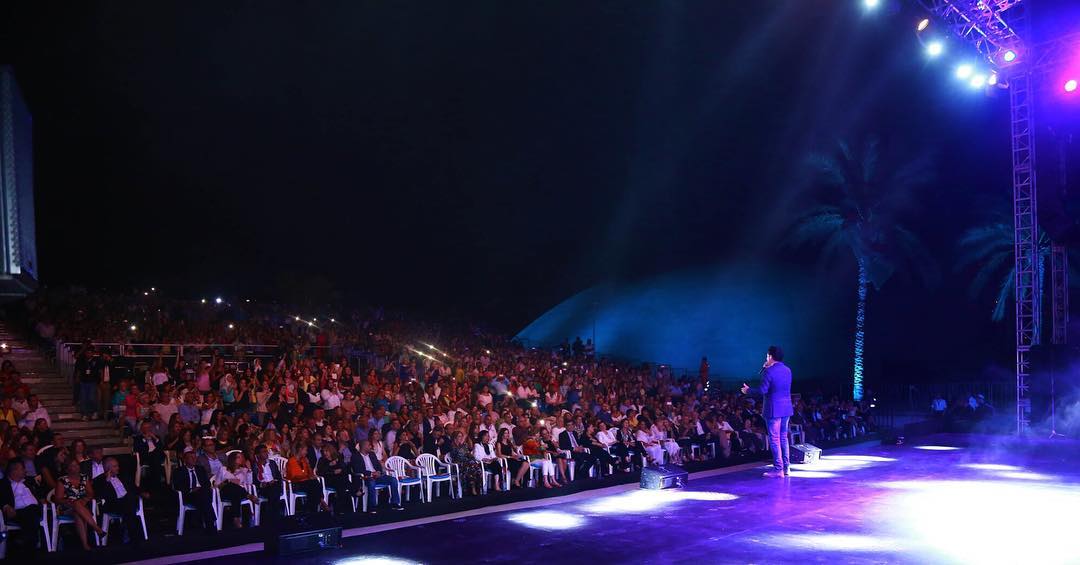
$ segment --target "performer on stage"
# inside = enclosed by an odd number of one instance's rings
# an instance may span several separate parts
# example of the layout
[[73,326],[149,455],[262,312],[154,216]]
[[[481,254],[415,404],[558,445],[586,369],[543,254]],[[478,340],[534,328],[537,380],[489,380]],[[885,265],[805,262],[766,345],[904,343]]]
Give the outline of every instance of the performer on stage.
[[[767,424],[769,444],[773,454],[774,470],[764,473],[765,477],[776,478],[790,475],[790,466],[788,436],[789,419],[793,414],[791,399],[791,389],[792,377],[791,370],[782,362],[784,357],[782,348],[770,345],[761,373],[762,380],[759,389],[764,398],[762,412]],[[750,387],[744,383],[742,387],[743,394],[749,393]]]

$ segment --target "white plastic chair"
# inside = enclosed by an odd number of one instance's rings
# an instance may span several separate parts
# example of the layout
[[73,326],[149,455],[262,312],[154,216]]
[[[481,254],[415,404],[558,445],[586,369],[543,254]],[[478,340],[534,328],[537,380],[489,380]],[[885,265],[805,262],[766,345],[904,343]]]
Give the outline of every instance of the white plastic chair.
[[[137,489],[141,486],[141,482],[144,472],[149,471],[149,465],[143,465],[141,462],[141,456],[139,452],[135,451],[136,470],[134,480],[134,484]],[[171,478],[171,473],[166,465],[167,472]],[[171,481],[166,483],[171,485]],[[166,461],[168,461],[167,457]]]
[[184,531],[186,515],[187,512],[198,511],[197,507],[192,504],[185,503],[183,493],[179,491],[175,491],[178,497],[178,509],[177,525],[176,527],[178,536],[182,536]]
[[306,499],[308,495],[306,492],[294,490],[293,482],[284,478],[287,464],[287,459],[281,456],[277,456],[272,458],[278,466],[283,478],[283,493],[285,498],[287,514],[291,516],[296,514],[296,504],[298,500]]
[[[393,476],[398,479],[399,485],[399,500],[411,500],[411,491],[408,487],[418,487],[421,501],[425,501],[424,490],[423,473],[421,467],[410,464],[405,458],[398,456],[392,456],[386,462],[384,466],[389,475]],[[407,498],[401,499],[402,493]]]
[[[115,512],[110,512],[104,500],[97,501],[100,514],[101,526],[107,536],[109,531],[111,522],[118,520],[123,522],[123,515]],[[140,521],[143,533],[144,539],[149,539],[145,518],[145,513],[143,503],[143,499],[137,496],[137,507],[135,515]],[[98,544],[102,545],[100,539]]]
[[[433,497],[433,487],[437,487],[443,482],[449,483],[450,491],[452,497],[454,496],[453,471],[451,464],[440,461],[435,455],[425,453],[418,456],[416,461],[421,471],[421,477],[424,483],[424,489],[427,495],[427,501],[432,503]],[[440,467],[444,472],[440,473]]]
[[[51,552],[55,551],[52,538],[51,530],[50,505],[44,505],[42,508],[42,516],[38,523],[40,528],[41,536],[44,540],[47,551]],[[22,529],[18,524],[7,524],[1,511],[0,513],[0,532],[8,532],[21,531]]]
[[[48,552],[56,552],[59,548],[59,527],[65,525],[74,525],[77,518],[73,516],[59,513],[54,498],[55,491],[50,491],[47,497],[47,501],[48,513],[51,517],[51,527],[50,531],[51,541],[48,548]],[[97,500],[91,501],[91,513],[97,520]],[[101,541],[97,534],[94,534],[94,544],[100,545]]]
[[[506,461],[504,458],[498,457],[493,460],[494,464],[498,466],[498,473],[501,477],[502,491],[509,490],[509,473]],[[483,495],[488,493],[489,476],[495,476],[494,472],[488,470],[486,466],[481,463],[483,469],[481,486]]]
[[[215,510],[216,524],[217,531],[223,531],[223,525],[224,509],[232,506],[231,502],[222,498],[220,494],[220,486],[214,483],[212,493],[212,503]],[[239,512],[242,518],[243,511],[243,507],[247,506],[253,516],[252,520],[255,521],[255,508],[251,500],[245,498],[240,502],[241,507]]]

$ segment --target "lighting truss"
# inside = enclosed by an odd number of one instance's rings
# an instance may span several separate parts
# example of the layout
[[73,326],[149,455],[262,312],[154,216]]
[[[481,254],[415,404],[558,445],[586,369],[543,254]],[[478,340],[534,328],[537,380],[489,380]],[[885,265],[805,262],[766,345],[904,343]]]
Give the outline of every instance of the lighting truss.
[[[1038,288],[1040,263],[1038,244],[1034,102],[1033,96],[1045,77],[1080,47],[1080,33],[1065,34],[1035,45],[1030,35],[1024,0],[917,0],[919,4],[1006,75],[1010,92],[1010,124],[1014,226],[1016,387],[1016,418],[1018,434],[1025,435],[1030,421],[1030,349],[1040,341],[1042,307]],[[1067,250],[1062,245],[1052,244],[1052,284],[1053,343],[1064,343],[1068,312]],[[1006,61],[1004,56],[1010,50],[1016,54],[1015,61]]]
[[918,0],[923,7],[951,29],[954,34],[969,43],[982,55],[993,64],[1001,66],[1004,61],[1003,54],[1010,50],[1019,53],[1023,52],[1021,39],[1015,28],[1016,21],[1022,8],[1022,0]]

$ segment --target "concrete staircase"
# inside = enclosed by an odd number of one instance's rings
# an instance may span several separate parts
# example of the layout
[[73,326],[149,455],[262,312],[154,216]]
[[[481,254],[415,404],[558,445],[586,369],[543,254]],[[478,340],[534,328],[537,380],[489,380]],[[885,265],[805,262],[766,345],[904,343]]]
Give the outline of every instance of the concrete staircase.
[[106,455],[131,454],[130,441],[123,438],[122,431],[112,423],[101,420],[82,421],[72,400],[72,388],[67,379],[59,374],[54,364],[6,324],[0,321],[0,343],[6,343],[9,351],[2,358],[13,362],[21,374],[22,380],[39,399],[49,412],[53,430],[60,431],[69,442],[81,437],[89,446],[102,445]]

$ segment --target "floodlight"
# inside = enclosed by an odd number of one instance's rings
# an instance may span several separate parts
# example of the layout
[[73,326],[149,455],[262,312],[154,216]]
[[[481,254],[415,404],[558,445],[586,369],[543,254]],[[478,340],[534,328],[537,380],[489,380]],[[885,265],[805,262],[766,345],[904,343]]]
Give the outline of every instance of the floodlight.
[[932,57],[936,57],[942,54],[944,50],[944,44],[940,41],[935,40],[928,43],[926,47],[926,52],[928,56]]
[[974,73],[974,67],[970,64],[960,64],[956,69],[955,75],[958,79],[963,80],[969,79]]

